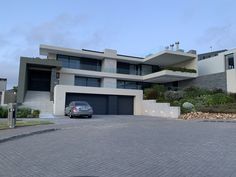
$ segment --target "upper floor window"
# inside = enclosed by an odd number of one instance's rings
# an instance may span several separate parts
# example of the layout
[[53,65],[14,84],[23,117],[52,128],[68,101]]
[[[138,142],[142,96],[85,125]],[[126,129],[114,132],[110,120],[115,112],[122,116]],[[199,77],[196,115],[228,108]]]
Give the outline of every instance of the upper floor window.
[[66,68],[79,69],[84,70],[101,71],[101,61],[96,59],[84,58],[71,56],[63,55],[57,55],[57,59],[62,62],[62,66]]
[[225,56],[226,60],[226,65],[227,69],[234,69],[235,68],[234,63],[234,54],[230,54]]
[[101,80],[99,78],[95,78],[85,77],[75,76],[75,85],[77,86],[81,86],[96,87],[100,87]]
[[117,88],[130,89],[142,89],[142,84],[138,82],[130,81],[117,80]]

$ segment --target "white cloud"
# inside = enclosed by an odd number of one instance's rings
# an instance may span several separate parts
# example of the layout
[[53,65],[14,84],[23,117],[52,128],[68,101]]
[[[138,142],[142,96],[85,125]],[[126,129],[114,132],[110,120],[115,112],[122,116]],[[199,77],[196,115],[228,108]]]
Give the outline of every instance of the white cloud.
[[[83,27],[89,23],[89,18],[83,15],[79,16],[73,16],[66,14],[62,14],[48,21],[30,27],[16,26],[10,30],[7,34],[0,34],[0,77],[7,77],[8,81],[8,88],[12,88],[12,86],[17,85],[17,81],[19,69],[19,62],[20,56],[27,56],[34,57],[39,56],[38,48],[40,44],[46,44],[60,46],[76,48],[86,48],[88,47],[95,48],[101,44],[103,40],[103,33],[99,30],[93,29],[90,33],[84,30],[86,29]],[[86,34],[86,36],[83,35]]]

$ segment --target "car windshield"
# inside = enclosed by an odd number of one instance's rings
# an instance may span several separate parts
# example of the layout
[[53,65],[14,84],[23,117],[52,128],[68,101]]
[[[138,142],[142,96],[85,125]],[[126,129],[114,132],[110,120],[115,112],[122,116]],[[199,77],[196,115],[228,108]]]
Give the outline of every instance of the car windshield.
[[84,102],[77,102],[76,101],[75,106],[88,106],[88,104]]

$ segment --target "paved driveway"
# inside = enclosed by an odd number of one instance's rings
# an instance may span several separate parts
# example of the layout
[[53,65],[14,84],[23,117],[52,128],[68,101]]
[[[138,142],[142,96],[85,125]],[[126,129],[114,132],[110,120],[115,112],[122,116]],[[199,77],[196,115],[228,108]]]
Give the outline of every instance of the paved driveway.
[[133,176],[137,177],[141,176],[145,177],[154,176],[168,176],[172,177],[181,176],[221,176],[225,177],[230,176],[236,176],[236,123],[213,122],[215,123],[195,121],[170,120],[146,117],[124,116],[100,116],[91,120],[87,119],[73,120],[71,124],[66,124],[63,129],[54,132],[30,136],[16,140],[3,143],[0,144],[0,177],[20,176],[18,177],[35,176],[63,177],[70,176],[105,176],[109,177],[118,176]]

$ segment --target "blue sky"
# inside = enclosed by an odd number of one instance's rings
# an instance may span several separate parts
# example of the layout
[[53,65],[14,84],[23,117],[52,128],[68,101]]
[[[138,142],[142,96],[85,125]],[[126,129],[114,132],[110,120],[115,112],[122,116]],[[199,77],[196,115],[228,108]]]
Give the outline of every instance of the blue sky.
[[102,50],[106,48],[116,49],[119,53],[138,56],[143,56],[163,50],[165,46],[167,46],[176,41],[180,41],[180,47],[185,50],[196,49],[198,53],[209,52],[212,45],[213,50],[236,48],[236,15],[235,10],[236,4],[236,0],[183,0],[179,1],[167,0],[86,0],[42,0],[38,1],[34,0],[1,0],[0,13],[0,77],[6,77],[8,80],[8,89],[17,84],[19,68],[19,60],[20,56],[26,56],[35,57],[39,56],[39,44],[46,44],[80,49],[84,48],[96,50]]

